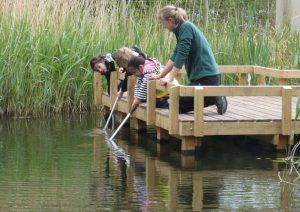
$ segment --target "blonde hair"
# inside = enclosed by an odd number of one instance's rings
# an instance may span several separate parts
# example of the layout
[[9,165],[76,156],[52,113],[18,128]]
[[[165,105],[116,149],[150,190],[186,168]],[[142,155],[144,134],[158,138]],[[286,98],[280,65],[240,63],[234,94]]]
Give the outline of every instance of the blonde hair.
[[137,56],[135,55],[138,54],[131,49],[127,47],[123,47],[118,49],[117,49],[114,55],[115,60],[118,66],[120,67],[127,68],[128,64],[128,63],[133,56]]
[[187,20],[188,18],[187,14],[185,10],[179,7],[177,7],[173,5],[167,5],[159,10],[157,14],[158,19],[162,21],[163,20],[168,20],[170,18],[174,19],[176,23],[181,23]]

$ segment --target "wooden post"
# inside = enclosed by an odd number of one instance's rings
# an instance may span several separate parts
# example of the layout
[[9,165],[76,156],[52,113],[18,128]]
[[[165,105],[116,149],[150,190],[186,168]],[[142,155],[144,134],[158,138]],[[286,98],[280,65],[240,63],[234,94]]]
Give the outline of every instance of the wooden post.
[[133,119],[132,117],[134,127],[137,131],[139,133],[146,133],[146,127],[147,129],[146,125],[146,122],[145,122],[134,117]]
[[196,161],[194,153],[193,155],[181,155],[181,167],[187,169],[195,169],[196,167]]
[[157,139],[160,143],[162,141],[169,140],[170,138],[170,134],[169,136],[168,131],[162,128],[157,127],[156,129],[157,131]]
[[156,147],[157,147],[156,149],[158,157],[159,156],[163,156],[163,157],[170,154],[170,145],[163,145],[159,143],[157,143]]
[[169,115],[169,134],[178,134],[179,132],[179,119],[178,121],[179,115],[179,86],[175,86],[170,89],[170,98]]
[[194,136],[203,136],[204,120],[204,95],[204,91],[203,87],[195,87],[194,92]]
[[147,106],[146,110],[147,116],[147,125],[151,125],[155,124],[155,120],[156,112],[155,114],[156,104],[156,81],[154,80],[149,82],[148,81],[147,98]]
[[192,136],[184,136],[183,138],[182,136],[181,144],[181,148],[182,154],[188,155],[194,153],[196,145],[197,139],[196,137]]
[[118,90],[118,72],[116,71],[112,72],[111,71],[110,80],[110,109],[111,109],[116,99]]
[[247,85],[247,74],[245,73],[239,73],[239,85]]
[[265,76],[263,75],[258,75],[257,81],[258,85],[265,86],[266,84],[265,80]]
[[116,111],[114,112],[117,118],[120,123],[124,120],[127,115],[127,114],[124,113],[119,111]]
[[272,144],[276,146],[276,148],[280,153],[282,150],[286,150],[287,146],[288,145],[292,145],[288,142],[290,142],[290,139],[291,137],[287,135],[276,134],[278,135],[273,135]]
[[287,85],[288,83],[287,79],[285,78],[280,78],[279,81],[279,85]]
[[102,83],[102,78],[100,73],[96,71],[94,71],[93,80],[94,84],[93,88],[94,86],[94,103],[96,106],[100,106],[102,103],[102,90],[103,92]]
[[130,76],[129,78],[128,76],[127,89],[127,105],[128,103],[127,108],[128,106],[127,111],[129,112],[134,99],[134,90],[136,78],[135,76]]
[[202,138],[198,138],[196,142],[195,148],[198,149],[200,149],[202,145]]
[[283,86],[282,91],[282,126],[281,131],[282,129],[282,135],[290,135],[291,133],[292,120],[291,115],[292,117],[292,88],[289,86]]

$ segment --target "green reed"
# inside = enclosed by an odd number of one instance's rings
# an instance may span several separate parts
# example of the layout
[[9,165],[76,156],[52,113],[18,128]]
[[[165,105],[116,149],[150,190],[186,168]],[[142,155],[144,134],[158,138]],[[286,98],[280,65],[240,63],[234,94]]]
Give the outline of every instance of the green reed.
[[[89,1],[85,2],[74,0],[63,1],[59,0],[42,4],[37,0],[27,1],[23,0],[1,1],[0,33],[0,110],[7,114],[18,116],[38,115],[49,114],[53,112],[77,112],[93,110],[93,95],[92,72],[89,66],[89,61],[92,57],[101,53],[110,52],[122,46],[130,46],[137,45],[150,55],[156,57],[163,63],[167,61],[176,43],[175,37],[160,26],[155,15],[158,9],[165,4],[161,1],[152,1],[151,5],[144,4],[138,7],[133,3],[125,6],[113,1]],[[276,31],[268,19],[263,24],[259,24],[255,18],[255,8],[249,8],[245,18],[240,18],[238,9],[230,8],[233,13],[222,11],[223,17],[217,17],[210,13],[208,27],[204,30],[200,12],[202,7],[194,2],[187,1],[180,4],[186,7],[192,21],[198,25],[204,32],[214,51],[218,64],[247,65],[259,65],[269,67],[292,69],[300,69],[299,55],[300,43],[299,34],[288,29]],[[223,84],[235,84],[237,79],[232,75],[228,75],[223,78]]]

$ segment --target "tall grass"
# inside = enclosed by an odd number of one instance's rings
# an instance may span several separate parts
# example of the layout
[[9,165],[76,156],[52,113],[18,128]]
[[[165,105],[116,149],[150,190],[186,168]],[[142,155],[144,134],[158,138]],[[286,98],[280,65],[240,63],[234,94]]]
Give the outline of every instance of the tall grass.
[[[123,7],[120,1],[98,0],[89,1],[69,0],[56,0],[52,1],[34,0],[0,0],[1,4],[0,29],[0,112],[7,114],[19,116],[40,115],[63,111],[74,112],[93,110],[93,100],[92,73],[89,67],[90,58],[101,53],[114,51],[117,47],[138,45],[149,54],[155,56],[164,63],[169,57],[175,45],[175,37],[160,26],[155,16],[156,12],[164,3],[160,0],[151,1],[147,4],[134,2]],[[262,14],[268,14],[267,18],[257,19],[256,8],[249,7],[242,19],[240,13],[233,4],[230,14],[225,12],[222,6],[222,18],[216,5],[222,1],[215,0],[209,16],[208,28],[203,30],[211,45],[219,64],[237,64],[258,65],[271,67],[300,69],[299,55],[300,43],[299,33],[293,32],[288,29],[277,31],[273,27],[270,8]],[[179,5],[186,8],[192,21],[202,27],[201,5],[194,1],[187,0],[183,2],[178,0]],[[229,77],[224,77],[224,84],[234,84],[236,79]]]

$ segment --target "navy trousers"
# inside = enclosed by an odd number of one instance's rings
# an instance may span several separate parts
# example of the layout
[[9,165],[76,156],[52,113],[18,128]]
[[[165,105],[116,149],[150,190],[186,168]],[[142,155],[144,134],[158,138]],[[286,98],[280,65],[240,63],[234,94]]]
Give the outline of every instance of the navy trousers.
[[[189,85],[192,86],[215,86],[220,85],[221,82],[220,75],[213,75],[215,76],[210,76],[204,77],[195,81],[190,82]],[[180,97],[179,102],[179,113],[184,113],[195,110],[194,109],[194,98],[192,97]],[[216,97],[204,97],[204,107],[209,107],[207,106],[215,105],[216,101]]]

